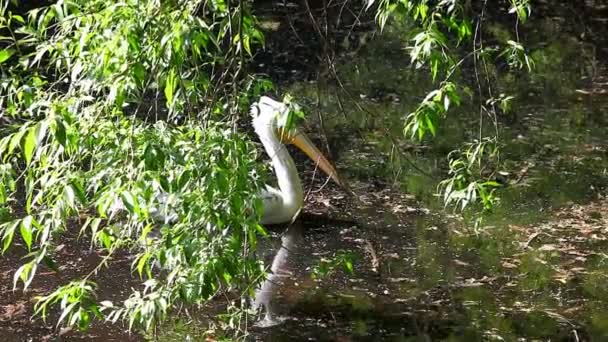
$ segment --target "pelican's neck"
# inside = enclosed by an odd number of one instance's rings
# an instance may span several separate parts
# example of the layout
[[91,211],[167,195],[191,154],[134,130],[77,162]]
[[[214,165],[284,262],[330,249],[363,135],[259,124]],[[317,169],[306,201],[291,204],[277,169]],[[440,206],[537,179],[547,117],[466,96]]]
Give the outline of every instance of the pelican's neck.
[[283,197],[283,201],[284,205],[301,208],[303,201],[303,190],[294,161],[289,154],[285,145],[281,143],[271,127],[267,126],[260,131],[256,130],[264,147],[272,162],[278,182],[278,186]]

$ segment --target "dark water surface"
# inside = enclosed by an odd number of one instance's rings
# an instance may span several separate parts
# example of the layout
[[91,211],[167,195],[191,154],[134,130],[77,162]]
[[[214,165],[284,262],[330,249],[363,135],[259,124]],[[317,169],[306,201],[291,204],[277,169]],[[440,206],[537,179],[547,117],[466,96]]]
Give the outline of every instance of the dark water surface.
[[[305,184],[311,193],[302,219],[303,237],[291,251],[277,292],[272,300],[275,312],[285,321],[270,328],[251,328],[249,339],[275,341],[302,340],[374,340],[419,341],[526,340],[561,341],[608,340],[608,203],[605,198],[608,179],[608,71],[602,42],[581,39],[580,32],[572,29],[573,19],[564,14],[538,20],[526,33],[536,65],[534,74],[512,73],[503,68],[489,71],[497,77],[496,92],[515,96],[511,113],[498,118],[506,187],[500,191],[501,203],[476,229],[471,217],[462,218],[443,208],[435,196],[438,180],[444,176],[447,153],[477,136],[480,117],[478,107],[458,108],[444,120],[436,138],[417,145],[402,138],[404,118],[432,87],[424,71],[413,70],[401,45],[402,29],[394,26],[368,40],[356,55],[344,56],[337,70],[341,85],[332,78],[292,84],[283,89],[309,102],[308,118],[319,127],[321,113],[324,138],[316,140],[329,147],[334,161],[359,198],[352,199],[331,184],[318,193],[323,180],[312,180],[312,165],[300,163]],[[353,257],[354,274],[350,275],[339,267],[323,278],[311,277],[323,262],[344,251]],[[159,336],[165,340],[197,339],[201,331],[183,322]],[[486,29],[496,37],[514,34],[498,24]],[[599,9],[588,22],[601,23],[606,15]],[[465,82],[473,77],[465,74],[459,77]]]

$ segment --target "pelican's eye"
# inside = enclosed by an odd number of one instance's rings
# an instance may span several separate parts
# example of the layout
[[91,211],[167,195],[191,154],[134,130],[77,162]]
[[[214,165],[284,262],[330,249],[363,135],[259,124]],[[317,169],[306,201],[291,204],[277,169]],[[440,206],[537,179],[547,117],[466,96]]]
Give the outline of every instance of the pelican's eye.
[[261,112],[260,107],[259,109],[259,104],[256,102],[250,106],[250,115],[255,118],[259,116]]

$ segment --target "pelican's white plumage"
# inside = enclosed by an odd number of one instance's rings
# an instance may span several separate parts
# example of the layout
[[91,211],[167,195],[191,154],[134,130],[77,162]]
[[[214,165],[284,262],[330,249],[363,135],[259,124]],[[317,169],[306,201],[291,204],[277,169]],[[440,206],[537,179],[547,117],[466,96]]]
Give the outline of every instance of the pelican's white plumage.
[[262,95],[259,101],[251,105],[251,114],[253,118],[253,127],[272,162],[273,167],[277,177],[278,189],[268,186],[260,195],[264,203],[264,211],[262,217],[262,224],[270,224],[288,222],[294,219],[301,209],[304,202],[304,193],[296,165],[283,144],[282,140],[292,144],[299,148],[317,163],[319,167],[337,183],[341,185],[336,170],[304,133],[299,132],[297,127],[288,132],[282,131],[281,140],[277,135],[283,128],[278,126],[277,122],[278,118],[284,117],[289,109],[287,105]]
[[270,158],[277,178],[278,189],[267,185],[260,195],[263,202],[263,209],[262,224],[271,224],[289,222],[298,214],[303,204],[303,190],[296,166],[285,146],[281,142],[277,135],[278,128],[276,123],[278,115],[282,114],[288,109],[285,104],[275,101],[268,97],[261,97],[259,101],[252,106],[253,126],[263,145],[267,154]]
[[[263,209],[262,224],[272,224],[288,222],[294,219],[302,208],[304,196],[303,190],[296,166],[285,146],[278,136],[279,131],[283,128],[278,127],[277,120],[287,114],[289,109],[287,105],[264,96],[257,102],[252,105],[251,110],[253,127],[271,160],[277,179],[278,189],[269,186],[259,195],[263,201]],[[312,160],[318,163],[319,167],[340,185],[336,170],[307,137],[295,128],[288,133],[284,132],[282,136],[287,136],[283,140],[295,145],[308,155]]]

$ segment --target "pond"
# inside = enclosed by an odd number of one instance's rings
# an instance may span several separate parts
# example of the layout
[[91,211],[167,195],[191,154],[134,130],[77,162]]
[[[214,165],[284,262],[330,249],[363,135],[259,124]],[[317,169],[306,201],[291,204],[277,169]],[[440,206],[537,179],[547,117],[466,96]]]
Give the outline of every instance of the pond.
[[[305,212],[290,230],[294,239],[277,275],[271,307],[281,324],[250,328],[250,340],[444,340],[451,341],[532,339],[543,340],[602,340],[608,338],[608,204],[605,196],[608,183],[608,72],[601,41],[584,42],[572,31],[566,15],[557,9],[559,15],[542,18],[527,32],[536,66],[533,74],[491,70],[496,79],[496,92],[515,96],[510,114],[498,117],[503,165],[499,205],[475,228],[475,215],[460,216],[444,208],[436,196],[438,180],[446,173],[446,154],[479,134],[479,120],[490,120],[474,106],[457,108],[443,121],[436,138],[417,144],[403,139],[403,120],[432,86],[424,71],[410,67],[406,51],[401,50],[402,28],[393,25],[380,34],[366,36],[356,54],[343,53],[333,72],[312,81],[287,82],[280,91],[298,95],[307,106],[309,124],[319,133],[316,142],[328,148],[334,161],[357,195],[353,198],[319,176],[311,163],[296,155],[308,196]],[[160,334],[162,340],[180,340],[200,336],[201,328],[178,319],[174,328]],[[326,261],[346,256],[353,262],[353,274],[331,263]],[[268,243],[267,260],[280,248],[280,229]],[[496,36],[511,34],[498,24],[486,29]],[[459,75],[461,80],[471,79],[472,75]]]

